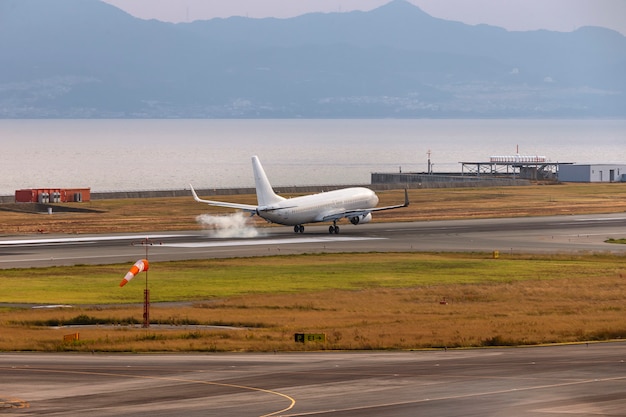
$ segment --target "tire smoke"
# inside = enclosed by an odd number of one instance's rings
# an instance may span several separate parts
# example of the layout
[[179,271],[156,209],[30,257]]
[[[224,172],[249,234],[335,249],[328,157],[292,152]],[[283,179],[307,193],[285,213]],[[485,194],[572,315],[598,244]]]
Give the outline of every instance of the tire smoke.
[[220,238],[250,238],[257,237],[259,234],[258,230],[249,222],[250,217],[242,212],[238,212],[231,215],[219,216],[204,214],[196,217],[196,221],[204,228],[208,230],[211,237]]

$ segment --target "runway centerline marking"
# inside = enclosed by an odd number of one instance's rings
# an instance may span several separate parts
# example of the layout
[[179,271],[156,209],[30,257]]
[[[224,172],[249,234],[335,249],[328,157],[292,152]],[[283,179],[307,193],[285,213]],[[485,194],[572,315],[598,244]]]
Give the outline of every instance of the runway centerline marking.
[[352,241],[383,240],[387,238],[366,237],[368,238],[358,237],[306,237],[298,238],[276,239],[247,239],[222,241],[217,240],[198,242],[165,243],[158,246],[165,247],[193,248],[212,247],[243,246],[290,244],[315,243],[327,243]]

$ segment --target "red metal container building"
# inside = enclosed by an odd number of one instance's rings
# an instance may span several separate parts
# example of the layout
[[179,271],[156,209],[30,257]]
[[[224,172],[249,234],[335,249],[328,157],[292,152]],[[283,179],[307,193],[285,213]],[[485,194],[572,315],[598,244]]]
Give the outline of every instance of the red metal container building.
[[66,189],[62,188],[39,188],[35,189],[23,189],[15,191],[15,202],[48,203],[81,202],[85,202],[90,201],[90,188],[70,188]]

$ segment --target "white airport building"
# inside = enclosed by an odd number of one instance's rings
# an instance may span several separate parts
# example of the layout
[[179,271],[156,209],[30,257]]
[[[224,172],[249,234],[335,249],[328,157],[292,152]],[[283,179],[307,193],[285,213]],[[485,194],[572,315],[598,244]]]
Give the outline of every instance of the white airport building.
[[558,164],[558,180],[562,182],[626,182],[626,165],[622,164]]

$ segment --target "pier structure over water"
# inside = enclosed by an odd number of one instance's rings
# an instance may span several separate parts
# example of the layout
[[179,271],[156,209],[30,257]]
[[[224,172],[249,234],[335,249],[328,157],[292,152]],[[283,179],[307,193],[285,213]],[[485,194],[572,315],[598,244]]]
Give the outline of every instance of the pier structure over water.
[[433,172],[429,152],[428,167],[428,172],[420,173],[403,172],[395,173],[371,173],[371,185],[384,186],[392,186],[402,184],[406,187],[431,188],[448,187],[466,187],[524,185],[529,185],[534,181],[558,181],[558,166],[564,164],[552,162],[544,156],[528,156],[519,154],[504,156],[491,156],[487,162],[461,162],[461,172]]
[[558,167],[559,163],[549,161],[545,156],[531,156],[515,154],[517,155],[499,156],[491,156],[489,161],[485,162],[460,162],[462,167],[461,175],[470,175],[479,177],[485,175],[492,176],[502,176],[530,180],[556,180],[558,175]]

